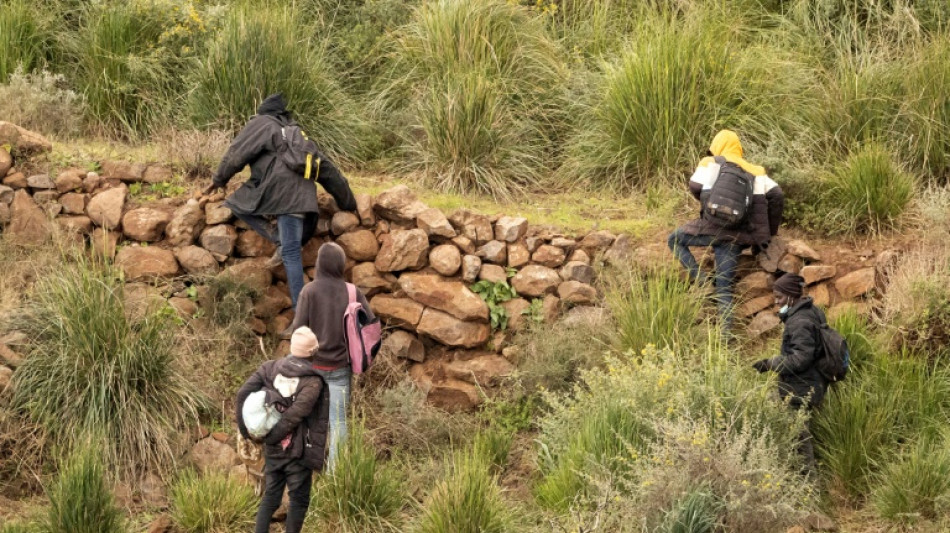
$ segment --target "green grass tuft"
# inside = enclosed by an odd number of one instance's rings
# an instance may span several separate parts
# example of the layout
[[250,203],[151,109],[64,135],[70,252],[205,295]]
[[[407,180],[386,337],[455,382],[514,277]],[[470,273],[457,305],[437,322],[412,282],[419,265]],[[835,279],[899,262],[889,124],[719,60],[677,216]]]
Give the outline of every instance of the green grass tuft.
[[424,503],[418,529],[419,533],[501,533],[509,530],[512,518],[503,499],[495,476],[491,474],[489,460],[481,454],[472,449],[454,454],[451,462],[449,475],[437,485]]
[[950,504],[950,448],[946,438],[924,436],[901,455],[886,464],[876,479],[876,486],[873,496],[873,504],[882,517],[899,522],[911,522],[917,519],[934,519],[944,515]]
[[834,170],[831,179],[831,193],[841,215],[843,224],[855,231],[877,233],[897,227],[900,223],[901,217],[915,193],[915,179],[905,172],[888,149],[879,144],[869,144],[852,154]]
[[256,510],[259,502],[252,488],[245,483],[232,479],[223,473],[209,473],[201,476],[193,471],[185,471],[171,488],[171,518],[185,533],[214,533],[222,531],[247,531],[253,527]]
[[117,505],[107,482],[99,445],[83,444],[65,461],[60,465],[60,472],[48,491],[50,502],[46,526],[50,533],[93,533],[124,531],[124,519]]

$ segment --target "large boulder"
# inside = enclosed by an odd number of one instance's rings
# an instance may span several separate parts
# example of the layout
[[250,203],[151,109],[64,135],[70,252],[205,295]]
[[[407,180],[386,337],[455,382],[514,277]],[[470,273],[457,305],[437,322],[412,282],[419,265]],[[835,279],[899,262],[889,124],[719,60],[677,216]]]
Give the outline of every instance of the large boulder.
[[286,290],[280,287],[272,285],[254,302],[253,312],[255,316],[264,320],[270,320],[292,305],[292,301]]
[[436,246],[429,252],[429,264],[435,271],[444,276],[454,276],[459,270],[462,260],[460,251],[454,245],[442,245]]
[[428,237],[424,231],[419,229],[411,230],[398,230],[391,232],[385,240],[375,260],[376,268],[384,272],[393,272],[405,270],[418,270],[425,266],[428,255],[429,244]]
[[395,297],[387,294],[379,294],[370,300],[370,308],[376,316],[384,320],[391,325],[415,328],[421,319],[424,309],[422,305],[412,299]]
[[194,199],[190,199],[187,203],[177,209],[173,215],[172,219],[166,227],[166,233],[168,240],[173,246],[180,247],[194,244],[203,229],[205,225],[205,214],[201,206],[198,201]]
[[211,253],[203,248],[194,245],[190,245],[176,250],[175,255],[180,264],[188,274],[199,276],[202,275],[215,275],[219,270],[219,266],[218,262]]
[[532,256],[532,261],[543,266],[551,268],[557,268],[564,264],[566,257],[565,251],[559,247],[551,245],[541,245],[534,253]]
[[269,257],[274,253],[276,246],[269,240],[253,230],[245,230],[239,233],[236,243],[236,250],[238,255],[242,257],[260,257],[264,256]]
[[576,281],[565,281],[559,285],[557,289],[558,295],[565,304],[574,305],[593,305],[597,300],[597,292],[595,288],[590,285]]
[[778,315],[770,310],[759,312],[752,320],[747,328],[747,331],[750,337],[755,338],[759,337],[776,328],[781,324],[781,320]]
[[211,226],[230,222],[233,217],[233,212],[228,208],[223,205],[223,201],[205,204],[205,221],[207,225]]
[[15,152],[21,155],[29,155],[48,152],[52,150],[52,143],[40,134],[27,130],[9,122],[0,121],[0,146],[10,144]]
[[397,329],[391,332],[382,342],[380,353],[389,355],[396,358],[406,359],[417,362],[423,362],[425,359],[425,350],[424,346],[416,336],[406,331]]
[[416,273],[406,273],[399,278],[400,287],[412,299],[426,306],[444,311],[461,320],[487,320],[489,316],[489,309],[484,300],[470,290],[462,282],[446,280],[437,275]]
[[122,226],[124,234],[130,239],[138,241],[149,242],[161,241],[165,228],[172,219],[172,215],[166,211],[144,207],[128,211],[122,218]]
[[158,184],[170,181],[173,176],[171,169],[161,165],[152,164],[147,166],[143,174],[142,179],[145,183],[154,184]]
[[522,217],[516,217],[503,216],[495,223],[494,234],[495,240],[504,241],[510,243],[514,243],[520,239],[526,234],[528,226],[528,220]]
[[507,262],[507,245],[501,241],[493,240],[481,246],[478,250],[477,255],[482,258],[485,262],[492,263],[499,265],[505,265]]
[[432,338],[441,343],[449,346],[471,348],[484,344],[490,337],[490,328],[487,322],[473,322],[463,321],[447,313],[432,308],[428,308],[423,311],[422,316],[416,330]]
[[788,243],[786,249],[787,253],[794,255],[802,259],[810,261],[821,261],[820,255],[803,241],[801,240],[793,240]]
[[488,216],[475,213],[466,209],[460,209],[452,213],[449,219],[451,223],[459,234],[469,239],[477,246],[488,242],[494,239],[494,231]]
[[0,185],[0,204],[8,205],[12,203],[14,196],[15,191],[10,187],[4,185]]
[[108,179],[117,179],[123,182],[129,183],[142,182],[144,179],[144,174],[146,169],[146,165],[142,163],[134,163],[126,161],[120,161],[106,160],[101,162],[102,176]]
[[93,196],[87,207],[87,216],[97,225],[107,229],[117,229],[120,225],[127,194],[127,189],[123,186],[108,189]]
[[396,278],[392,274],[379,272],[375,267],[374,262],[363,262],[354,266],[351,271],[351,276],[352,282],[356,285],[368,296],[375,294],[381,291],[391,291],[396,282]]
[[800,275],[804,278],[806,286],[828,279],[833,278],[837,273],[837,269],[835,265],[809,265],[803,267],[800,272]]
[[116,264],[123,272],[127,281],[144,281],[156,278],[172,277],[179,272],[179,265],[173,252],[153,246],[125,246],[118,253],[116,257]]
[[25,246],[43,244],[51,234],[51,227],[45,214],[24,189],[16,191],[10,207],[10,221],[5,230],[11,242]]
[[420,202],[408,187],[404,185],[400,185],[383,192],[378,195],[375,200],[375,210],[377,214],[383,218],[396,222],[407,224],[414,224],[417,216],[428,208],[421,202]]
[[522,329],[527,323],[525,312],[530,308],[531,304],[524,298],[514,298],[501,304],[508,314],[508,329],[516,331]]
[[874,267],[867,267],[855,271],[843,276],[835,281],[835,288],[839,294],[844,299],[850,299],[865,295],[875,287],[876,283],[876,271]]
[[434,208],[430,208],[419,213],[416,220],[418,228],[426,232],[427,235],[434,237],[440,237],[448,239],[452,238],[456,236],[455,230],[441,210]]
[[93,228],[93,224],[89,218],[84,216],[65,216],[56,218],[56,222],[66,233],[82,235],[87,235],[91,233]]
[[273,279],[273,275],[271,271],[267,266],[268,258],[261,257],[240,261],[230,266],[219,274],[220,277],[228,277],[258,291],[263,292],[272,284]]
[[368,227],[374,225],[376,221],[375,215],[373,212],[373,198],[368,194],[356,194],[355,198],[357,206],[357,213],[360,219],[361,224]]
[[519,242],[510,244],[507,247],[507,258],[508,266],[514,268],[520,268],[529,263],[531,258],[531,253],[525,244]]
[[56,185],[52,178],[47,174],[35,174],[37,175],[32,175],[27,178],[27,183],[30,188],[36,190],[52,190],[56,189]]
[[774,305],[774,296],[770,295],[763,295],[745,301],[736,309],[736,315],[741,318],[745,318],[751,316],[768,309]]
[[225,224],[208,227],[201,232],[200,239],[201,247],[212,253],[216,259],[223,261],[232,254],[237,238],[237,231],[233,226]]
[[508,278],[507,272],[503,266],[488,264],[483,264],[478,275],[478,279],[491,282],[492,283],[506,282]]
[[22,172],[15,171],[11,171],[3,178],[2,183],[4,185],[16,189],[23,189],[28,187],[27,178]]
[[342,235],[354,229],[360,225],[360,219],[357,214],[345,211],[339,211],[332,216],[330,225],[331,233],[336,236]]
[[511,280],[512,285],[520,295],[532,297],[540,297],[546,294],[553,293],[561,282],[561,278],[557,272],[550,268],[539,265],[530,265],[520,270]]
[[347,233],[339,237],[336,241],[343,249],[347,257],[357,261],[373,261],[379,252],[379,245],[375,235],[371,230],[359,230]]

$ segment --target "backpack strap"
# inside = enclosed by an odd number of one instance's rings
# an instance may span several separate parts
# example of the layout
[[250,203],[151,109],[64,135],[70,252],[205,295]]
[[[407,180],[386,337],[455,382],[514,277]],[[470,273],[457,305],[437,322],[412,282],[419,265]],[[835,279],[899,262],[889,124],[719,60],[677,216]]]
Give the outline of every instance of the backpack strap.
[[720,165],[722,165],[728,162],[726,158],[724,156],[718,155],[720,156],[715,156],[713,157],[714,161]]
[[350,304],[357,302],[356,289],[356,285],[346,282],[347,289],[348,295],[348,300]]

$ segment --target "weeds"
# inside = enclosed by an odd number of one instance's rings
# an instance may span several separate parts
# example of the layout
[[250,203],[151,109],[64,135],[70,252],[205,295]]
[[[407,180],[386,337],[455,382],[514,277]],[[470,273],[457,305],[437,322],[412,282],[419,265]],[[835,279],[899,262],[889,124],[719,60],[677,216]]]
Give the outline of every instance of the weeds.
[[10,74],[8,84],[0,86],[0,115],[6,120],[25,128],[62,137],[68,137],[79,132],[84,103],[81,96],[67,88],[64,76],[43,70],[30,74],[24,74],[24,70],[18,69]]
[[909,522],[919,518],[930,519],[941,518],[950,503],[950,451],[947,446],[946,437],[923,435],[915,445],[911,445],[902,455],[887,463],[877,477],[877,486],[873,494],[873,502],[879,513],[885,518],[901,522]]
[[10,77],[16,73],[30,73],[36,68],[43,66],[49,52],[48,48],[53,38],[41,9],[37,9],[33,3],[25,0],[10,0],[5,2],[0,13],[0,34],[3,38],[0,42],[0,83],[6,83]]
[[473,449],[453,454],[448,476],[436,486],[426,501],[423,507],[418,529],[419,533],[498,533],[509,531],[513,519],[503,499],[495,477],[489,473],[488,458]]
[[187,533],[215,533],[221,531],[247,530],[253,527],[258,500],[250,486],[227,476],[223,473],[209,473],[201,475],[189,470],[184,472],[170,489],[171,505],[170,515],[177,526]]
[[116,504],[108,485],[99,446],[86,443],[77,447],[70,457],[60,465],[60,472],[48,491],[50,502],[47,520],[45,526],[49,532],[74,533],[94,533],[122,531],[124,519]]
[[882,145],[870,144],[853,153],[834,170],[831,179],[831,192],[844,220],[856,231],[878,233],[897,226],[902,215],[915,193],[915,180],[896,163],[888,150]]
[[950,280],[950,248],[942,244],[935,244],[908,253],[886,274],[889,282],[884,297],[881,321],[890,334],[896,349],[907,349],[936,359],[946,352],[950,336],[950,291],[947,284]]

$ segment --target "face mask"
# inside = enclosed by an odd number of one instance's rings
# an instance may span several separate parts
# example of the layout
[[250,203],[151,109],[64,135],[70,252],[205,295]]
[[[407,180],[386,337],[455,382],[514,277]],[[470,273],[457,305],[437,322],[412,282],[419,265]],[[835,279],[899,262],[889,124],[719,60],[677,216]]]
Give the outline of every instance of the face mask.
[[779,313],[781,314],[785,314],[788,310],[790,305],[786,304],[780,308]]

